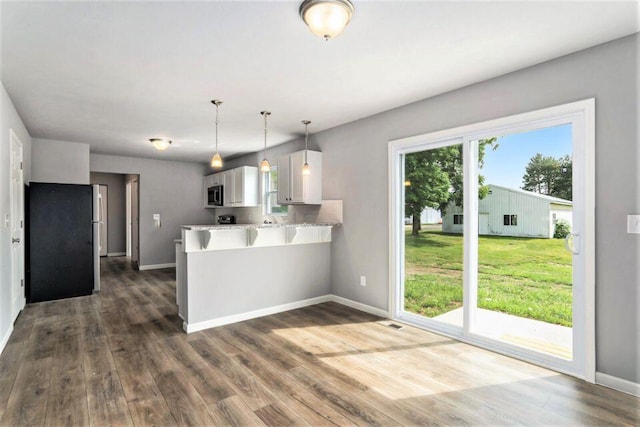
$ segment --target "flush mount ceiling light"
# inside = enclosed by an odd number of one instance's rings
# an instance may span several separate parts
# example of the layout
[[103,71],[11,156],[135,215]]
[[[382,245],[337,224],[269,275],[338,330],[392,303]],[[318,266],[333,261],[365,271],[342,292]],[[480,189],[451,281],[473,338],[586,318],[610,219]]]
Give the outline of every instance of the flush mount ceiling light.
[[157,150],[162,151],[166,150],[172,142],[172,141],[167,139],[161,138],[152,138],[148,140],[152,143],[152,144]]
[[308,145],[308,125],[312,122],[308,120],[302,120],[301,123],[305,125],[305,149],[304,164],[302,170],[302,175],[310,175],[311,172],[307,157]]
[[267,118],[271,113],[267,111],[263,111],[259,113],[264,117],[264,157],[260,165],[260,170],[263,172],[270,172],[271,167],[266,155],[267,143]]
[[304,0],[300,6],[299,11],[301,17],[314,34],[326,40],[333,38],[341,34],[350,21],[355,10],[353,4],[348,0]]
[[221,157],[218,151],[218,113],[219,107],[223,102],[219,100],[212,100],[211,102],[215,105],[216,109],[215,132],[215,153],[212,157],[210,163],[211,167],[216,168],[222,168],[223,164]]

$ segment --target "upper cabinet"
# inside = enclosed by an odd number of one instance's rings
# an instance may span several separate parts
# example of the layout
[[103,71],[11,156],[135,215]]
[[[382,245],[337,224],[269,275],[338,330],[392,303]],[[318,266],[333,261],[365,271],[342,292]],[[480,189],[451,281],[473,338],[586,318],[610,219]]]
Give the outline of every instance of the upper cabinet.
[[259,197],[258,172],[258,167],[244,166],[204,177],[205,197],[205,207],[215,207],[208,203],[208,187],[216,185],[221,185],[223,190],[223,207],[253,207],[258,206]]
[[277,163],[278,173],[278,204],[282,205],[297,204],[322,204],[322,153],[314,151],[307,151],[307,161],[310,167],[311,174],[303,176],[302,171],[305,160],[305,150],[289,154],[278,159]]

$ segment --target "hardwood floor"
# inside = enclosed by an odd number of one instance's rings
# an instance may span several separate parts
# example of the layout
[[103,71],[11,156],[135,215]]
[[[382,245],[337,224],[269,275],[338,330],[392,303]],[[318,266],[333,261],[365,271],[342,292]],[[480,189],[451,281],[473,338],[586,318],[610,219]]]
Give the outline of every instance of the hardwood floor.
[[126,258],[103,258],[102,293],[93,296],[28,305],[16,323],[14,332],[0,359],[0,425],[401,425],[605,425],[640,425],[640,399],[597,386],[410,327],[392,329],[387,321],[331,302],[187,335],[182,329],[175,304],[174,269],[139,272],[131,270]]

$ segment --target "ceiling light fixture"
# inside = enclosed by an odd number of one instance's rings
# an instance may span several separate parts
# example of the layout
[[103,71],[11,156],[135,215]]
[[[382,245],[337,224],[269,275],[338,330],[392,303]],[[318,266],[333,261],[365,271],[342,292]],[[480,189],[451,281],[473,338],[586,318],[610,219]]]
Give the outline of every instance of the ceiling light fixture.
[[263,172],[270,172],[271,167],[266,155],[267,143],[267,117],[272,113],[267,111],[263,111],[260,113],[264,118],[264,158],[261,163],[260,166],[260,170]]
[[211,167],[216,168],[221,168],[223,165],[222,159],[218,151],[218,121],[219,107],[222,103],[222,101],[213,99],[215,100],[210,101],[215,105],[216,109],[215,132],[215,153],[212,157],[210,163]]
[[353,4],[348,0],[304,0],[300,6],[299,11],[301,17],[313,33],[327,41],[341,34],[351,19],[355,10]]
[[171,140],[162,138],[152,138],[148,140],[152,143],[152,144],[157,150],[162,151],[166,150],[172,142]]
[[312,122],[308,120],[302,120],[301,123],[305,125],[305,149],[304,164],[302,170],[302,175],[309,175],[311,174],[311,170],[308,161],[307,150],[308,152],[308,125]]

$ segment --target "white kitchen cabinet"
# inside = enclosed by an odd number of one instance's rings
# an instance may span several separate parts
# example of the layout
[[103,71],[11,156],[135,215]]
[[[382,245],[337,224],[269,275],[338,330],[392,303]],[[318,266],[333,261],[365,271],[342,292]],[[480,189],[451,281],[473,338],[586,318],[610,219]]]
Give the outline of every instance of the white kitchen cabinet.
[[307,161],[310,167],[311,175],[302,175],[302,169],[306,159],[304,150],[289,154],[278,159],[277,163],[278,173],[278,204],[282,205],[297,204],[322,204],[322,153],[314,151],[307,151]]
[[258,167],[244,166],[211,175],[203,177],[203,196],[204,206],[208,207],[208,188],[215,185],[223,185],[223,207],[250,207],[257,206],[259,197]]
[[224,176],[223,190],[224,192],[224,207],[250,207],[257,206],[259,197],[258,184],[258,167],[245,166],[236,168],[223,172]]

